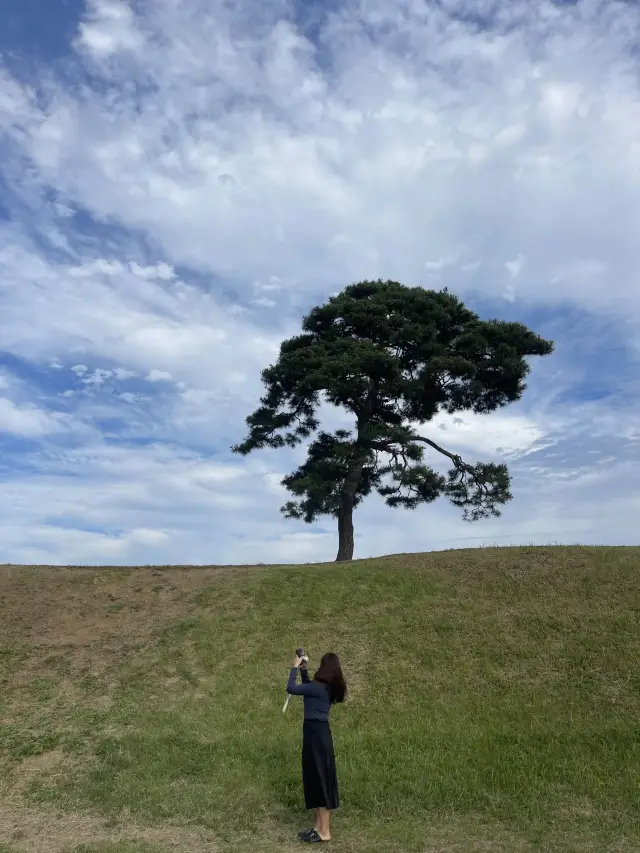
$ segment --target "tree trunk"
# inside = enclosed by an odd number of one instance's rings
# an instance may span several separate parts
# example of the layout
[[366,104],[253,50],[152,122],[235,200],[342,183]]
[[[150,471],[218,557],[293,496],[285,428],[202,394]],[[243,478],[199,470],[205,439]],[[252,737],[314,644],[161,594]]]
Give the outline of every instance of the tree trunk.
[[338,523],[339,543],[336,562],[353,560],[354,546],[353,511],[355,505],[357,492],[361,481],[364,468],[370,453],[370,445],[363,439],[375,406],[378,384],[376,380],[370,378],[368,391],[364,410],[358,415],[357,438],[352,464],[344,481],[338,515]]
[[352,560],[354,551],[354,531],[352,518],[353,514],[353,501],[348,499],[348,496],[343,495],[338,517],[338,526],[339,542],[338,551],[335,562]]
[[348,561],[353,558],[354,546],[353,512],[357,490],[360,483],[365,462],[365,457],[360,457],[350,470],[344,482],[338,516],[339,546],[336,561]]

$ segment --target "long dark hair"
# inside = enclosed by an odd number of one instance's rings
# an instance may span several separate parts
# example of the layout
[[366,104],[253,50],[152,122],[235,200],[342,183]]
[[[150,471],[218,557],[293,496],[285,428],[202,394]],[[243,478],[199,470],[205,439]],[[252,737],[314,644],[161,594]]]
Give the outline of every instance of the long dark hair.
[[345,681],[338,656],[333,653],[326,653],[321,659],[319,667],[314,676],[313,680],[324,684],[329,692],[330,700],[332,704],[343,702],[346,696],[347,689]]

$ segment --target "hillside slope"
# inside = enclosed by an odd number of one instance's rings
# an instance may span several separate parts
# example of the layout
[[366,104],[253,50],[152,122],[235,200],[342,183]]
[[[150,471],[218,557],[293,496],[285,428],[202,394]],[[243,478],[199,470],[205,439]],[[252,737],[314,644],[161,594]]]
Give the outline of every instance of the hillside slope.
[[342,655],[351,698],[332,714],[343,806],[333,819],[336,851],[465,851],[620,851],[640,850],[640,548],[492,548],[490,549],[398,556],[339,565],[221,568],[74,569],[1,567],[0,578],[0,853],[150,853],[300,849],[295,832],[309,822],[302,808],[299,750],[301,703],[294,699],[286,717],[280,712],[293,648],[304,643],[314,663],[326,649]]

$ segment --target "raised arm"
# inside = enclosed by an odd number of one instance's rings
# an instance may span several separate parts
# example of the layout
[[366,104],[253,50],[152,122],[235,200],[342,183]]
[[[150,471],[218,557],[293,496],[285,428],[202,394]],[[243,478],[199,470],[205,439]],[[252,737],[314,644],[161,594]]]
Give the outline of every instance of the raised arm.
[[319,695],[320,691],[323,689],[321,685],[311,682],[308,678],[308,673],[306,682],[299,684],[296,683],[297,679],[298,667],[293,667],[290,672],[286,690],[288,694],[305,696],[310,695]]
[[305,665],[306,666],[301,666],[300,670],[302,683],[304,684],[311,683],[311,679],[310,679],[307,666]]

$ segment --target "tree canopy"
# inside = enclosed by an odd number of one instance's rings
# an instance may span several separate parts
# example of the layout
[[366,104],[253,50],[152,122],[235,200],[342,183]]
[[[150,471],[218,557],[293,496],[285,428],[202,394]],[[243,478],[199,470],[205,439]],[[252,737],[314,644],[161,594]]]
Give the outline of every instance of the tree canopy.
[[[375,489],[390,507],[415,508],[445,495],[471,521],[500,514],[500,507],[512,498],[507,465],[487,461],[470,464],[418,431],[441,411],[451,414],[466,411],[488,414],[521,398],[530,367],[525,357],[550,355],[554,345],[519,323],[481,319],[448,290],[436,291],[379,280],[352,284],[304,317],[301,334],[282,342],[278,361],[261,372],[265,391],[259,406],[247,419],[248,437],[232,449],[242,455],[264,447],[293,447],[313,436],[320,428],[318,413],[322,399],[353,414],[353,430],[320,431],[309,444],[306,461],[282,481],[294,498],[281,508],[286,516],[311,523],[324,514],[338,518],[339,544],[337,560],[351,559],[354,552],[352,510]],[[447,456],[453,465],[445,477],[425,463],[425,449]]]

